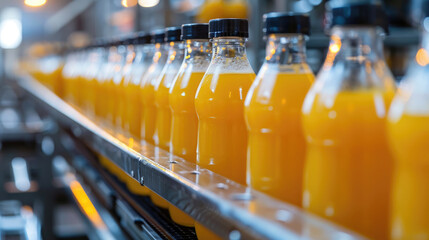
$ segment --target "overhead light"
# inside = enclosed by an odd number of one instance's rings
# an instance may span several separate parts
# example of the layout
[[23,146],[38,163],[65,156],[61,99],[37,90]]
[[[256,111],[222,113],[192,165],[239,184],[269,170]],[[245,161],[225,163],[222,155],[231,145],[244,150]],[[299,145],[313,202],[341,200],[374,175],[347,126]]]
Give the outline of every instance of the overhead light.
[[137,0],[122,0],[121,3],[122,6],[128,8],[128,7],[132,7],[136,5],[137,4]]
[[146,7],[147,8],[153,7],[159,4],[159,0],[138,0],[138,4],[142,7]]
[[12,49],[17,48],[21,44],[22,38],[22,31],[21,14],[18,8],[6,8],[1,12],[0,19],[0,48],[7,49]]
[[46,5],[46,0],[25,0],[24,3],[26,5],[32,7],[39,7],[44,5],[45,3]]

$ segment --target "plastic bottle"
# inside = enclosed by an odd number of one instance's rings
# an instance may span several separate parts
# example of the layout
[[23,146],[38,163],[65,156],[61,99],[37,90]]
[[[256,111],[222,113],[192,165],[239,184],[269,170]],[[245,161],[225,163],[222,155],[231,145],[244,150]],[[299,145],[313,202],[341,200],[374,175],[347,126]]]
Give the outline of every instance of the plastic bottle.
[[[255,77],[253,70],[250,65],[247,58],[245,43],[248,36],[248,22],[244,19],[214,19],[209,22],[209,35],[213,40],[213,57],[206,73],[197,91],[195,102],[196,110],[199,119],[198,128],[197,157],[197,164],[202,167],[213,171],[241,184],[246,184],[246,163],[247,133],[244,115],[244,99]],[[212,239],[216,237],[213,232],[196,222],[195,227],[199,239]]]
[[137,37],[133,40],[136,47],[136,53],[134,61],[132,64],[130,74],[126,75],[124,81],[126,95],[125,97],[126,101],[123,121],[128,125],[129,131],[129,135],[137,142],[141,142],[141,131],[143,111],[142,106],[140,86],[142,78],[148,69],[152,61],[155,46],[152,42],[152,36],[148,33],[139,33]]
[[310,27],[309,16],[287,13],[270,13],[264,15],[265,29],[267,40],[265,61],[250,89],[245,102],[245,115],[249,134],[248,153],[249,185],[253,188],[266,193],[281,200],[300,206],[302,201],[302,183],[305,158],[306,144],[302,130],[301,117],[301,110],[304,99],[314,79],[314,75],[306,62],[305,49],[305,36],[309,35]]
[[[183,44],[180,39],[181,33],[181,27],[171,27],[165,29],[165,36],[166,44],[168,44],[168,52],[166,64],[164,66],[154,85],[155,89],[155,93],[156,119],[154,141],[155,139],[155,144],[164,149],[168,150],[170,142],[171,122],[171,111],[169,103],[169,94],[170,88],[183,60],[184,53]],[[166,200],[155,193],[151,191],[151,199],[154,204],[163,208],[168,208],[169,204]]]
[[391,224],[391,239],[395,240],[406,239],[424,239],[429,237],[429,178],[428,174],[429,168],[429,150],[428,146],[429,140],[429,83],[427,77],[429,73],[429,18],[425,18],[423,22],[423,36],[421,44],[418,50],[414,61],[408,70],[404,78],[392,103],[389,113],[388,120],[390,145],[395,161],[395,167],[393,184]]
[[144,139],[146,141],[153,144],[155,143],[154,139],[155,131],[156,116],[155,93],[155,87],[157,79],[160,74],[167,59],[167,47],[165,43],[165,29],[154,31],[152,36],[152,40],[155,45],[155,50],[152,62],[147,71],[144,75],[141,81],[141,91],[143,112],[142,129],[142,136]]
[[332,17],[331,41],[325,62],[303,104],[303,123],[306,139],[308,143],[304,179],[303,208],[353,230],[371,239],[387,239],[389,235],[389,206],[393,161],[388,148],[386,129],[387,110],[395,91],[395,84],[383,57],[383,29],[386,25],[386,18],[380,1],[363,1],[348,3],[341,1],[331,1]]
[[166,29],[166,41],[169,45],[167,61],[155,84],[155,97],[156,113],[155,142],[158,146],[168,151],[170,147],[171,119],[171,111],[169,101],[169,95],[170,89],[183,61],[184,53],[184,46],[181,40],[181,27],[171,27]]
[[[196,163],[197,130],[198,132],[198,118],[195,109],[195,97],[197,89],[210,63],[211,57],[211,45],[208,35],[208,24],[184,24],[182,27],[182,39],[185,45],[185,58],[175,79],[170,89],[169,98],[169,103],[171,108],[172,114],[171,135],[170,152],[185,159],[190,162]],[[191,227],[194,226],[194,220],[175,206],[170,204],[169,207],[170,217],[178,224]]]
[[246,164],[247,132],[244,117],[244,99],[255,77],[254,73],[248,61],[246,53],[245,42],[248,35],[247,19],[216,19],[210,21],[210,35],[213,39],[213,57],[206,73],[198,89],[195,101],[196,111],[199,119],[197,153],[197,164],[242,184],[246,184]]

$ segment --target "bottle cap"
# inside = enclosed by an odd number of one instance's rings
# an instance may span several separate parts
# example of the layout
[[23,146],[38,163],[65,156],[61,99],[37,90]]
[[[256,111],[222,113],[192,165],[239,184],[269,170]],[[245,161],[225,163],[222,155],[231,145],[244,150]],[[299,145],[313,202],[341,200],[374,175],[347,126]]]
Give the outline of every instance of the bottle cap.
[[[388,27],[388,20],[381,2],[376,0],[358,1],[345,2],[341,0],[333,1],[326,5],[328,9],[331,13],[330,20],[330,26],[344,26],[348,25],[361,26],[381,26],[387,33]],[[329,16],[327,19],[329,20]]]
[[170,27],[165,29],[165,40],[166,42],[179,41],[181,40],[181,27]]
[[210,38],[221,37],[242,37],[246,38],[249,36],[248,31],[248,21],[245,19],[226,18],[222,19],[214,19],[209,21],[209,36]]
[[152,39],[152,35],[148,33],[144,32],[140,32],[136,34],[133,40],[133,44],[147,44],[151,43]]
[[263,15],[264,27],[264,31],[266,35],[278,33],[299,33],[307,35],[311,34],[310,33],[310,19],[308,15],[304,14],[298,14],[286,12],[272,12]]
[[159,29],[152,32],[152,41],[155,43],[164,43],[165,41],[165,30],[163,29]]
[[202,24],[198,23],[193,23],[189,24],[183,24],[182,27],[182,40],[191,39],[207,39],[209,38],[209,34],[208,32],[209,28],[209,24],[203,23]]

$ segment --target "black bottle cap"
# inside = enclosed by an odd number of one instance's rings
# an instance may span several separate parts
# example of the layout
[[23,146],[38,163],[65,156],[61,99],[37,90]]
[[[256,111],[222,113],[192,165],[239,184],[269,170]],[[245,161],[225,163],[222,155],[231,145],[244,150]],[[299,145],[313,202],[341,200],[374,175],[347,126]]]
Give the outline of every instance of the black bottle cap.
[[179,41],[181,40],[181,27],[170,27],[165,29],[166,34],[165,35],[165,40],[166,42]]
[[160,30],[156,30],[152,32],[152,41],[155,43],[164,43],[165,41],[165,30],[163,29],[158,29]]
[[310,19],[308,15],[304,14],[299,14],[284,12],[272,12],[263,15],[264,27],[264,31],[266,35],[280,33],[299,33],[307,35],[311,34],[310,33]]
[[133,44],[147,44],[151,43],[152,39],[152,35],[148,33],[144,32],[140,32],[136,34],[133,40]]
[[246,38],[249,36],[248,31],[248,23],[247,19],[246,19],[245,19],[223,18],[225,19],[213,19],[209,21],[209,36],[210,38],[219,37],[242,37]]
[[182,27],[182,40],[191,39],[207,39],[209,38],[209,34],[208,32],[209,28],[209,24],[203,23],[201,24],[197,23],[194,23],[190,24],[183,24]]
[[331,1],[330,4],[327,4],[328,12],[331,11],[330,26],[344,26],[348,25],[361,26],[378,26],[383,28],[387,33],[388,29],[388,20],[385,11],[381,2],[376,0],[370,0],[366,1],[356,1],[352,2],[344,3],[344,1]]

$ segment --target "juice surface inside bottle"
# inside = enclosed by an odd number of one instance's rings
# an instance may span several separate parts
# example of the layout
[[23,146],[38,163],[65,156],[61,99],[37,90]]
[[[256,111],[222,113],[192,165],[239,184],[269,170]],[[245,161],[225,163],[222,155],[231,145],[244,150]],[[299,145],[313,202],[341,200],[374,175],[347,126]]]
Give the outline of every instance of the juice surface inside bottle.
[[388,147],[386,131],[386,119],[387,111],[395,90],[395,85],[390,73],[386,66],[382,52],[383,47],[380,35],[381,30],[374,26],[362,27],[335,26],[332,30],[331,42],[327,58],[321,71],[306,97],[303,106],[303,126],[307,143],[307,152],[304,175],[303,207],[308,210],[357,232],[372,239],[388,239],[388,235],[390,210],[389,210],[393,161]]
[[162,41],[161,43],[155,43],[155,52],[153,57],[153,61],[147,71],[144,75],[141,82],[141,93],[143,109],[142,130],[142,137],[151,144],[155,143],[154,137],[155,135],[156,111],[155,98],[155,89],[156,81],[159,76],[166,61],[167,50]]
[[199,119],[199,127],[198,150],[197,161],[198,165],[229,178],[239,183],[246,184],[246,163],[247,141],[247,132],[244,117],[244,99],[255,77],[255,73],[227,73],[213,74],[209,72],[204,77],[198,90],[197,96],[195,101],[196,109]]
[[[309,18],[303,15],[286,13],[271,13],[263,15],[268,37],[266,51],[266,59],[251,88],[245,102],[245,115],[249,135],[248,146],[248,167],[249,173],[248,184],[258,190],[297,206],[301,206],[302,200],[302,182],[306,148],[306,144],[302,130],[301,115],[302,104],[309,89],[314,80],[314,75],[305,61],[305,34],[309,34]],[[285,33],[278,29],[295,27],[295,25],[302,26],[299,30]],[[291,19],[295,20],[293,26],[289,23]]]
[[[178,156],[182,157],[186,160],[195,163],[196,161],[196,154],[198,123],[198,118],[195,109],[195,96],[199,85],[210,63],[211,57],[211,44],[208,38],[208,24],[186,24],[182,26],[182,36],[185,46],[185,55],[184,60],[169,92],[169,104],[172,112],[171,135],[170,152]],[[184,226],[194,227],[194,219],[173,205],[169,204],[169,213],[174,222]]]
[[307,66],[300,70],[296,65],[298,72],[286,73],[264,66],[254,82],[259,82],[250,91],[245,110],[249,132],[248,153],[251,186],[256,189],[267,193],[281,200],[300,206],[302,199],[302,185],[303,171],[306,149],[306,144],[302,130],[301,115],[301,109],[304,98],[314,79],[314,75]]
[[195,163],[196,161],[197,133],[198,129],[198,118],[195,109],[195,95],[199,85],[205,73],[206,72],[194,72],[190,69],[186,68],[179,75],[170,93],[170,104],[172,111],[172,126],[170,151],[176,155],[182,157],[186,160]]
[[108,97],[107,98],[104,96],[108,96],[108,89],[106,83],[112,70],[111,65],[111,61],[113,52],[110,48],[109,43],[106,43],[101,50],[102,52],[102,56],[100,64],[100,72],[99,70],[96,76],[95,93],[95,112],[96,120],[103,122],[107,119],[108,116],[109,104],[112,99]]
[[[155,88],[155,104],[157,109],[156,112],[156,128],[155,132],[156,136],[156,144],[160,147],[168,151],[170,147],[171,125],[171,112],[169,100],[169,95],[170,89],[183,61],[184,53],[183,43],[178,41],[173,41],[168,44],[170,45],[168,54],[167,61],[157,81]],[[179,31],[179,40],[180,38],[180,29]],[[169,34],[167,31],[167,35]]]
[[416,57],[416,61],[412,64],[402,82],[391,106],[389,113],[389,124],[388,126],[390,145],[395,161],[395,168],[393,184],[391,224],[391,239],[397,240],[402,239],[424,239],[429,237],[429,188],[428,184],[429,178],[428,174],[429,168],[429,148],[427,147],[429,140],[429,82],[427,78],[429,70],[428,67],[427,49],[429,49],[429,34],[427,29],[425,29],[423,35],[421,47],[418,51]]
[[131,68],[132,68],[129,79],[125,79],[125,86],[126,98],[125,117],[124,122],[128,125],[129,131],[130,136],[140,143],[141,137],[141,132],[143,111],[142,106],[140,85],[143,77],[145,73],[148,69],[153,57],[153,53],[154,45],[150,43],[150,38],[149,41],[143,45],[137,45],[136,56]]
[[129,125],[128,116],[129,110],[127,109],[132,103],[128,101],[128,86],[131,82],[132,70],[133,65],[136,55],[136,50],[134,44],[132,43],[132,39],[128,39],[127,42],[126,48],[125,61],[122,70],[122,77],[120,86],[119,93],[121,99],[119,108],[120,122],[121,122],[120,127],[123,133],[129,136],[130,127]]
[[[247,131],[244,116],[244,100],[249,89],[255,77],[255,75],[247,59],[245,45],[245,38],[239,37],[215,37],[213,40],[213,57],[209,67],[201,82],[196,95],[195,104],[199,121],[198,132],[197,155],[197,163],[200,167],[208,169],[239,183],[246,184]],[[210,34],[214,34],[217,28],[229,24],[239,26],[247,25],[247,20],[228,19],[210,20]],[[223,30],[218,29],[221,35]]]
[[124,103],[123,88],[124,90],[123,74],[123,70],[127,63],[127,51],[128,41],[119,41],[117,48],[117,52],[114,63],[113,68],[113,76],[111,80],[110,78],[110,83],[111,91],[113,99],[112,104],[112,117],[113,117],[112,121],[113,127],[116,132],[122,133],[122,115]]
[[106,96],[110,96],[105,99],[105,103],[100,102],[105,109],[101,108],[102,113],[104,110],[104,122],[109,128],[113,130],[114,114],[115,89],[114,87],[113,80],[115,73],[120,67],[118,64],[119,58],[116,43],[112,43],[109,48],[108,59],[107,63],[104,67],[102,74],[99,79],[100,83],[100,91]]

